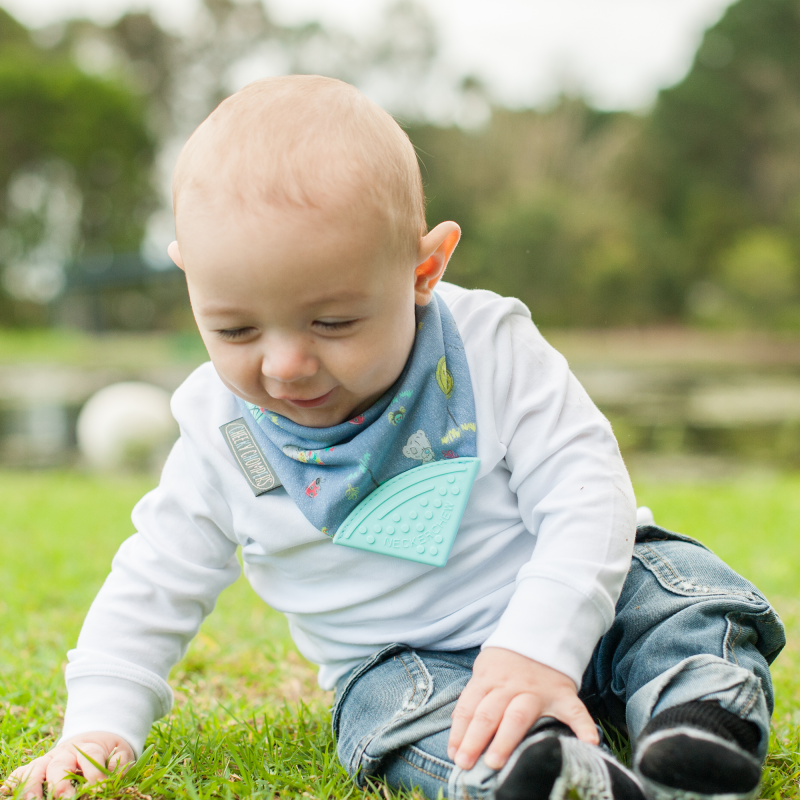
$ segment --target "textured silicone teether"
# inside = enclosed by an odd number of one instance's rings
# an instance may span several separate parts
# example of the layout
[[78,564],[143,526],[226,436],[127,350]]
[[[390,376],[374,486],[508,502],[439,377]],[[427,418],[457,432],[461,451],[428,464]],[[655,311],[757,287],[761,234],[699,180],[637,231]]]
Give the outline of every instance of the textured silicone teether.
[[402,473],[379,487],[355,508],[340,527],[333,539],[334,543],[367,551],[401,558],[434,566],[443,566],[447,561],[479,467],[480,459],[464,457],[425,464]]

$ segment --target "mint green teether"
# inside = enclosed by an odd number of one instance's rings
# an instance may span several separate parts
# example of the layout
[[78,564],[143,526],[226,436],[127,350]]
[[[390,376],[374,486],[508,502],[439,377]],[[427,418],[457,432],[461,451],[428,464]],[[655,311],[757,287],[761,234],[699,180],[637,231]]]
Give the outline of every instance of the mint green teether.
[[335,544],[346,546],[439,567],[446,564],[480,464],[480,458],[464,457],[425,464],[402,473],[383,484],[373,492],[350,513],[333,538]]

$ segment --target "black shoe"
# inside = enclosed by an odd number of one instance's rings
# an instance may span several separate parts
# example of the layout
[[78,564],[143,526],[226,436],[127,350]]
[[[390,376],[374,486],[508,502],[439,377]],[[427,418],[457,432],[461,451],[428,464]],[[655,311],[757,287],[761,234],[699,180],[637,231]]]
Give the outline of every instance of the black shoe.
[[641,781],[649,800],[710,800],[723,797],[727,800],[748,800],[755,797],[759,787],[762,769],[761,762],[756,754],[761,733],[755,724],[742,720],[713,701],[696,701],[671,708],[654,717],[643,730],[635,747],[634,770]]
[[646,800],[642,787],[634,774],[599,747],[587,744],[576,739],[566,726],[556,723],[534,733],[517,749],[499,775],[500,783],[495,793],[496,800],[562,800],[567,797],[582,800]]

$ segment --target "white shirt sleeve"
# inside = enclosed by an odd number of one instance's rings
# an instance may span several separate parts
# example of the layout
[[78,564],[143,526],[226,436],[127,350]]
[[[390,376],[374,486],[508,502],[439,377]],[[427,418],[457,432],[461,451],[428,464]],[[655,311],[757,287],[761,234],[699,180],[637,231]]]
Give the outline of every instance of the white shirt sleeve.
[[[635,533],[635,502],[633,490],[610,425],[569,370],[566,360],[545,341],[530,319],[527,309],[518,301],[497,298],[495,320],[479,315],[481,346],[466,351],[481,362],[469,366],[482,376],[475,386],[476,401],[492,406],[495,430],[482,433],[505,449],[505,462],[510,474],[509,487],[517,496],[520,515],[527,529],[537,537],[531,560],[520,567],[512,597],[497,626],[483,646],[509,649],[561,671],[579,685],[596,643],[613,621],[616,603],[629,568]],[[461,316],[466,336],[470,336],[472,324],[469,314]]]
[[214,521],[231,517],[224,500],[216,490],[191,469],[182,440],[178,440],[167,461],[160,484],[137,504],[131,517],[138,532],[123,543],[113,561],[111,573],[90,608],[75,649],[69,652],[66,674],[69,696],[62,739],[95,730],[109,731],[123,737],[138,755],[153,721],[170,711],[173,694],[166,682],[170,669],[183,655],[204,618],[213,610],[218,594],[237,579],[240,569],[236,554],[236,542],[226,536]]

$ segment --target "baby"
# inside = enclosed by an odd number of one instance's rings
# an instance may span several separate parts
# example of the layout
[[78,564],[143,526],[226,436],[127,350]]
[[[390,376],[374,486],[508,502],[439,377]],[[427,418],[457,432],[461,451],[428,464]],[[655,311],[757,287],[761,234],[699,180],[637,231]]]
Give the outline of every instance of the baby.
[[[49,753],[14,771],[7,785],[23,783],[29,796],[74,793],[66,773],[82,773],[90,783],[104,777],[82,753],[115,769],[139,755],[153,721],[170,711],[172,696],[166,679],[222,591],[240,575],[236,549],[242,548],[246,576],[263,600],[287,615],[298,650],[320,666],[320,685],[336,690],[332,721],[340,759],[359,785],[378,777],[393,787],[418,787],[428,798],[591,798],[752,797],[758,789],[773,702],[768,665],[784,644],[782,625],[762,595],[696,541],[637,520],[633,491],[611,430],[559,355],[543,340],[520,301],[440,281],[461,233],[455,221],[426,229],[422,183],[413,146],[392,118],[349,85],[319,76],[295,76],[257,81],[223,102],[195,132],[181,152],[173,183],[178,239],[168,251],[186,275],[194,316],[211,358],[174,393],[173,411],[182,431],[156,488],[132,512],[138,533],[123,543],[70,656],[66,674],[69,696],[62,739]],[[615,760],[600,742],[597,719],[627,731],[635,744],[632,770]]]

